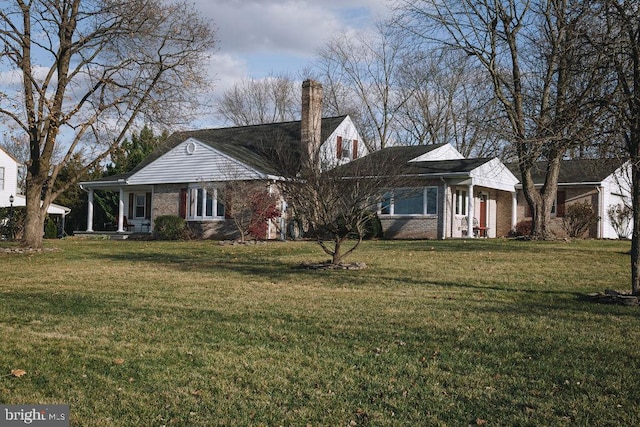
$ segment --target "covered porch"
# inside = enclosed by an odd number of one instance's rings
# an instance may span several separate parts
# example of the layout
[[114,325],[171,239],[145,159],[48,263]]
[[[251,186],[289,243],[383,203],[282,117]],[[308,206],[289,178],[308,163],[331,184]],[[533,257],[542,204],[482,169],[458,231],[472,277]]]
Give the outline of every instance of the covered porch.
[[[107,236],[120,236],[121,239],[125,239],[132,235],[139,234],[149,234],[153,232],[152,213],[153,185],[130,185],[123,179],[112,178],[108,181],[96,181],[80,183],[81,188],[88,193],[87,202],[87,229],[74,234],[79,235],[99,234]],[[117,210],[114,221],[96,223],[95,213],[96,207],[95,191],[108,191],[117,194]]]

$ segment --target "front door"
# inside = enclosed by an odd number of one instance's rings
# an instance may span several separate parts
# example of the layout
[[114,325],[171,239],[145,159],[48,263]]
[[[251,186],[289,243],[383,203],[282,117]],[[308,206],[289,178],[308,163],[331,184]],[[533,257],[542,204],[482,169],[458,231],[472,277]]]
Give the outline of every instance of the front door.
[[486,229],[487,225],[487,196],[485,195],[480,195],[480,212],[479,225],[482,229]]

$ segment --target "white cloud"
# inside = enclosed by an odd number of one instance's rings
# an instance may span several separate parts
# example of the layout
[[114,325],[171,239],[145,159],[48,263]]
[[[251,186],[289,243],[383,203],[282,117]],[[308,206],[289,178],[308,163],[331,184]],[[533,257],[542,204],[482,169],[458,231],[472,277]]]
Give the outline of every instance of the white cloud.
[[351,26],[372,25],[376,19],[384,15],[386,8],[386,0],[332,0],[317,2],[302,0],[263,0],[259,1],[233,0],[196,0],[195,5],[218,29],[219,48],[221,53],[241,55],[273,53],[290,55],[309,56],[332,35]]

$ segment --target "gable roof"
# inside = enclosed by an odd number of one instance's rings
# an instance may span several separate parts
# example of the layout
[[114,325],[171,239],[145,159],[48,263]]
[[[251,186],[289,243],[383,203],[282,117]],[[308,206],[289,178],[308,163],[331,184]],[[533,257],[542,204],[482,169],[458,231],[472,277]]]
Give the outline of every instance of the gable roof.
[[[206,129],[177,132],[173,134],[130,173],[132,174],[148,165],[187,139],[192,138],[238,160],[262,173],[273,175],[281,175],[285,166],[288,172],[298,168],[301,152],[301,120],[248,126]],[[325,141],[334,130],[345,120],[347,116],[337,116],[322,119],[321,136],[321,141]]]
[[362,175],[375,175],[384,170],[399,172],[404,176],[421,175],[467,174],[491,160],[490,158],[459,159],[416,161],[414,159],[448,145],[441,144],[410,146],[398,146],[388,147],[371,153],[364,157],[355,160],[341,167],[342,173],[349,174],[350,170]]
[[[558,180],[559,185],[587,183],[599,183],[603,181],[623,165],[623,161],[619,159],[609,158],[605,159],[584,159],[562,160]],[[536,185],[543,185],[545,178],[546,170],[548,166],[548,162],[544,161],[535,163],[532,172],[533,180]],[[511,163],[506,166],[518,177],[522,176],[517,163]]]

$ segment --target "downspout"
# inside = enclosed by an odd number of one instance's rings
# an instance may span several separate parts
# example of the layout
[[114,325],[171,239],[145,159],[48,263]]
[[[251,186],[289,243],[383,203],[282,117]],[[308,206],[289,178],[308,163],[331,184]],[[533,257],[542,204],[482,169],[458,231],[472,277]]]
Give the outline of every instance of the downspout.
[[444,195],[443,210],[442,227],[443,233],[441,239],[444,240],[447,238],[447,224],[450,223],[450,232],[449,236],[452,236],[453,222],[453,217],[451,217],[451,221],[447,221],[447,211],[449,198],[447,193],[448,187],[446,180],[441,176],[440,179],[442,183],[443,187],[443,197]]
[[601,186],[596,187],[598,194],[598,202],[599,206],[598,211],[599,211],[598,226],[598,233],[597,238],[602,239],[604,236],[604,220],[605,216],[604,203],[604,188]]

